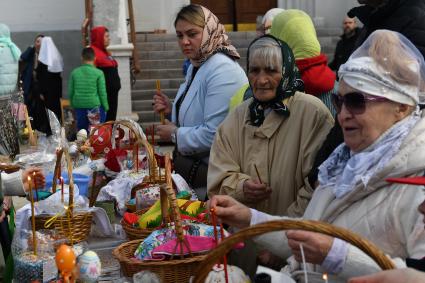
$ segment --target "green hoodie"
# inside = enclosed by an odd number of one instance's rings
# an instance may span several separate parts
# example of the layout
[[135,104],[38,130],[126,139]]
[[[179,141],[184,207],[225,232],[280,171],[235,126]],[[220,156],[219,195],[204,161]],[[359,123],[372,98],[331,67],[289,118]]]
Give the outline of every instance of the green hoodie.
[[106,112],[109,110],[106,91],[105,78],[103,72],[92,65],[88,64],[83,64],[83,65],[73,70],[70,76],[68,87],[68,95],[72,108],[92,108],[102,106]]

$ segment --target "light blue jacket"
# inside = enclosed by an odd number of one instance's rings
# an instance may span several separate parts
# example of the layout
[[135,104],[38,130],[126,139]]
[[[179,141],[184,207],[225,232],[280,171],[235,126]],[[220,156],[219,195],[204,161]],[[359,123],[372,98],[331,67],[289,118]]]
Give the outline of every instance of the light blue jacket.
[[0,24],[0,95],[10,94],[16,87],[18,75],[18,67],[19,61],[20,51],[15,44],[11,42],[10,37],[10,31],[8,27],[4,24]]
[[[179,152],[184,155],[192,155],[198,153],[210,151],[214,136],[217,128],[227,115],[229,108],[229,102],[232,96],[238,89],[248,82],[247,78],[243,70],[236,61],[232,60],[224,54],[218,53],[211,57],[201,65],[181,105],[179,113],[179,118],[180,126],[177,132],[176,139]],[[182,96],[187,84],[191,78],[193,68],[192,64],[187,71],[186,80],[180,87],[177,94],[175,102]],[[176,103],[173,104],[172,122],[176,123]]]

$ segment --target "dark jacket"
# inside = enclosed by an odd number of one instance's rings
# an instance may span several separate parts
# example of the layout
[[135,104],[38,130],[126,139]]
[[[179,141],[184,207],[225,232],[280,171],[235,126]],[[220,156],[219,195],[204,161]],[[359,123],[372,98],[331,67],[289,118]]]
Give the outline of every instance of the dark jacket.
[[373,31],[380,29],[386,29],[398,32],[406,36],[418,49],[425,57],[425,0],[387,0],[387,3],[383,6],[375,9],[368,6],[355,7],[348,12],[348,16],[353,17],[357,17],[364,25],[357,41],[356,46],[360,46]]
[[354,33],[351,37],[347,38],[346,34],[341,35],[341,39],[338,42],[335,51],[333,60],[329,65],[330,68],[335,71],[338,71],[339,67],[347,61],[350,55],[351,55],[355,48],[357,39],[360,33],[360,28],[355,28]]
[[21,72],[21,76],[20,79],[22,80],[24,93],[25,103],[28,104],[28,100],[31,89],[31,85],[33,80],[34,60],[35,54],[35,48],[33,47],[28,47],[25,51],[25,52],[21,54],[20,61],[23,65],[20,69],[22,68]]
[[[386,4],[378,8],[373,8],[366,6],[355,7],[348,12],[348,17],[357,17],[364,25],[356,43],[356,48],[364,42],[370,34],[379,29],[386,29],[398,32],[407,37],[418,49],[425,57],[425,0],[387,0]],[[326,140],[317,154],[315,160],[313,167],[309,175],[309,180],[312,185],[317,179],[318,167],[322,162],[326,160],[336,147],[343,142],[342,130],[338,122],[328,135]]]

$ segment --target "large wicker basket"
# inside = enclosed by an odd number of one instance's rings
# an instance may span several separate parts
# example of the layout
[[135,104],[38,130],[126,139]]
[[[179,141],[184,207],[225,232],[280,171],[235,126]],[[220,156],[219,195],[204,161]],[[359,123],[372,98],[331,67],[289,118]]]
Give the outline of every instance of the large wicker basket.
[[143,270],[148,270],[157,274],[161,278],[161,282],[166,283],[189,282],[190,277],[194,275],[197,268],[201,261],[205,259],[206,255],[200,255],[182,259],[176,259],[164,261],[141,261],[133,259],[134,253],[143,239],[136,240],[130,241],[121,245],[113,251],[113,255],[117,258],[120,263],[123,274],[128,277],[134,276],[132,275]]
[[320,233],[339,238],[356,246],[371,257],[383,270],[394,269],[395,267],[394,263],[377,247],[372,243],[349,230],[326,223],[318,221],[306,220],[288,220],[279,220],[267,222],[243,229],[225,239],[213,250],[206,256],[203,262],[198,265],[193,283],[203,283],[213,266],[238,243],[265,233],[283,230],[302,230]]
[[[143,270],[148,270],[153,272],[160,276],[161,282],[165,283],[184,282],[189,282],[190,277],[193,276],[196,268],[205,257],[205,255],[192,256],[185,258],[182,255],[180,258],[161,261],[142,261],[134,259],[134,253],[138,246],[142,240],[138,239],[122,244],[113,251],[113,255],[119,260],[122,269],[125,276],[131,276],[134,274]],[[183,245],[185,243],[184,234],[176,198],[172,185],[171,174],[171,162],[169,157],[167,154],[165,161],[166,173],[166,185],[161,187],[161,209],[164,222],[168,221],[168,206],[170,205],[171,216],[174,220],[177,238],[179,245]],[[183,250],[182,246],[176,250]],[[166,189],[166,195],[164,192]]]
[[[50,215],[39,215],[35,216],[35,224],[36,230],[45,229],[53,229],[57,230],[59,234],[68,239],[71,244],[80,242],[86,240],[90,232],[92,223],[92,213],[88,211],[80,212],[74,212],[73,205],[74,207],[74,183],[72,175],[72,162],[68,151],[59,150],[57,153],[57,160],[53,176],[52,189],[54,194],[56,191],[56,185],[57,179],[60,173],[60,161],[64,153],[66,159],[69,182],[69,201],[68,208],[64,215],[58,216],[57,217]],[[55,219],[52,221],[52,216]]]

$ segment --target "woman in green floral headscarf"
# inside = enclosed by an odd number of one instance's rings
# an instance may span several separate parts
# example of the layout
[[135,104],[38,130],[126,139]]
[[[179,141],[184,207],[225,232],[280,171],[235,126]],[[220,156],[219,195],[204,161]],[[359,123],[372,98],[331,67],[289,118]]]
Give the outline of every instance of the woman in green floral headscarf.
[[[303,84],[298,77],[293,54],[288,45],[272,36],[266,35],[255,40],[249,47],[247,70],[250,86],[253,92],[253,98],[248,99],[229,114],[217,131],[211,152],[208,173],[208,194],[210,198],[217,194],[226,194],[249,206],[264,212],[280,215],[298,216],[302,215],[313,191],[306,179],[316,153],[333,124],[333,119],[327,108],[318,98],[301,92]],[[254,269],[251,267],[244,266],[244,270]],[[255,262],[255,255],[249,255]],[[247,255],[241,256],[246,262]]]

